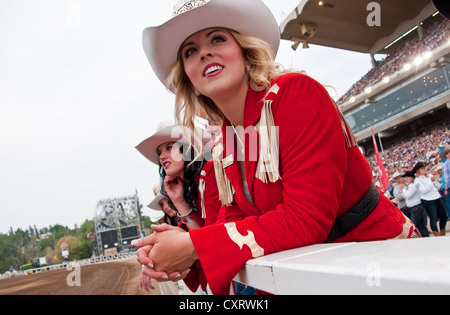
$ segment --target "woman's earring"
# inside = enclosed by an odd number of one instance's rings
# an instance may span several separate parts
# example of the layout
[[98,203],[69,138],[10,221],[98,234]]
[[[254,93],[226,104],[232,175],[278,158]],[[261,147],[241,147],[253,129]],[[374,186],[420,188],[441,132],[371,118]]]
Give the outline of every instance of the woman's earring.
[[194,90],[194,95],[196,96],[200,96],[200,93],[196,90]]
[[251,69],[251,66],[250,65],[246,65],[245,69],[246,67],[246,72],[249,73]]

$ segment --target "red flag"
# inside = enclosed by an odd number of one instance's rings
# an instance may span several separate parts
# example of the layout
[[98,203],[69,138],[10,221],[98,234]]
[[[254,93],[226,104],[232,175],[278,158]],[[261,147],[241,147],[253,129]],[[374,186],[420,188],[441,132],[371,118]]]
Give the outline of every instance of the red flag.
[[385,191],[386,191],[388,184],[389,186],[389,181],[384,167],[382,163],[382,161],[379,155],[378,149],[375,138],[373,128],[372,131],[372,136],[374,148],[375,153],[378,166],[381,173],[381,183]]

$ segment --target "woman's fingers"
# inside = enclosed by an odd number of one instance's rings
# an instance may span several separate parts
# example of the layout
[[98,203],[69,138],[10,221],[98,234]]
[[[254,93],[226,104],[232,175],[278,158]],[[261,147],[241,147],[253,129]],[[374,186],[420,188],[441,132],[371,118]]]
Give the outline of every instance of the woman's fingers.
[[146,291],[149,292],[149,290],[153,290],[155,289],[153,285],[151,283],[151,278],[147,276],[142,273],[141,273],[139,286],[141,290],[142,288]]
[[181,272],[174,272],[168,275],[169,280],[174,281],[178,281],[184,279],[187,275],[189,273],[190,269],[189,268],[184,271],[180,273]]
[[140,247],[136,252],[137,257],[137,261],[142,265],[148,266],[150,268],[154,268],[154,261],[150,258],[150,254],[154,246],[158,241],[158,233],[167,231],[176,230],[181,232],[185,232],[183,229],[166,224],[156,225],[152,226],[152,228],[156,233],[153,233],[151,236],[135,240],[131,244],[136,247]]
[[136,253],[138,262],[142,265],[149,266],[147,267],[153,268],[153,262],[149,255],[153,247],[153,245],[148,245],[141,247]]
[[187,276],[191,269],[187,269],[181,273],[177,271],[170,274],[169,274],[162,272],[155,271],[155,270],[144,266],[142,272],[146,277],[154,278],[156,281],[161,282],[174,281],[178,281],[183,279]]
[[[143,266],[139,281],[139,287],[140,289],[144,289],[145,291],[150,292],[150,290],[155,290],[155,287],[151,284],[151,279],[157,276],[158,276],[158,272],[156,272],[150,268]],[[182,272],[183,273],[176,272],[170,275],[161,275],[160,278],[155,278],[155,280],[159,282],[174,281],[178,281],[184,279],[187,275],[189,273],[190,269],[188,269]]]
[[154,245],[157,240],[155,239],[157,235],[153,234],[149,235],[149,236],[137,239],[131,241],[131,245],[135,247],[142,247],[148,245]]
[[[131,245],[135,247],[141,247],[149,245],[154,245],[158,241],[157,238],[158,238],[157,233],[154,233],[148,236],[131,241]],[[165,224],[157,225],[153,225],[152,224],[151,229],[156,232],[162,232],[170,230],[178,230],[185,231],[175,226],[173,226],[163,223]]]
[[148,277],[153,278],[158,281],[169,281],[169,275],[166,273],[161,271],[157,271],[144,265],[142,269],[142,274],[143,274]]
[[178,227],[167,224],[163,223],[165,224],[156,225],[152,225],[151,228],[154,232],[162,232],[170,230],[179,230],[184,232],[184,230]]

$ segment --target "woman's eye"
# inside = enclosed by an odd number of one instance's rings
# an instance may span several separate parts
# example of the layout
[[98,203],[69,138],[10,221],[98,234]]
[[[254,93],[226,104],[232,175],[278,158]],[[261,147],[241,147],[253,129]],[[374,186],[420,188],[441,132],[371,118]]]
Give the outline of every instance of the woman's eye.
[[168,150],[166,151],[171,151],[173,147],[174,146],[170,145],[169,146],[168,145],[166,149]]
[[195,51],[195,49],[193,48],[189,48],[185,50],[184,55],[184,56],[186,59],[190,57]]
[[223,42],[226,41],[224,37],[220,36],[215,36],[212,40],[213,43]]

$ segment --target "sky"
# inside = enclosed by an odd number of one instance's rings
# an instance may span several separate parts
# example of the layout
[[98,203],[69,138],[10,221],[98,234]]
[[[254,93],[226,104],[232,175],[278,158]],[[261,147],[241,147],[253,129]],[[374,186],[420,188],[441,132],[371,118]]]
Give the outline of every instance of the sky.
[[[146,27],[160,25],[170,18],[175,1],[135,0],[130,1],[116,0],[0,0],[0,233],[36,225],[38,229],[51,225],[60,224],[72,227],[94,217],[97,202],[103,199],[133,195],[137,191],[141,203],[147,205],[153,198],[153,186],[159,183],[158,168],[136,151],[135,146],[154,133],[159,122],[174,122],[174,96],[166,90],[154,74],[144,54],[141,43],[142,30]],[[371,68],[370,55],[312,45],[307,49],[292,50],[288,41],[282,41],[276,61],[286,68],[301,70],[320,82],[335,87],[337,94],[330,94],[335,98],[342,95]],[[300,0],[263,0],[272,11],[279,24],[299,4]],[[154,216],[154,212],[145,206],[142,214]]]

